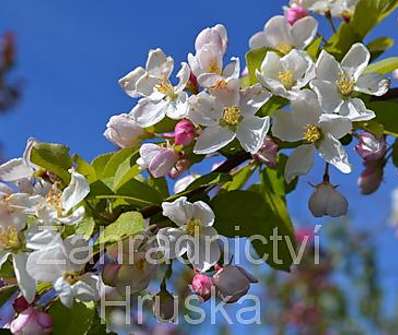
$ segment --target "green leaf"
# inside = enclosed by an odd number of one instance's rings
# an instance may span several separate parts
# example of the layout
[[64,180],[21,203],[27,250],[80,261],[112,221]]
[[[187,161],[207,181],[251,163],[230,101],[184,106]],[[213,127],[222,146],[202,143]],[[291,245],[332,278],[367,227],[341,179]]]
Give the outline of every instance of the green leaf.
[[270,100],[265,104],[261,107],[258,113],[258,116],[262,117],[267,116],[271,116],[275,111],[279,110],[289,103],[290,102],[286,99],[281,97],[276,96],[272,96]]
[[204,176],[202,176],[198,178],[191,183],[187,189],[188,192],[201,187],[204,186],[209,186],[217,184],[223,184],[228,181],[232,180],[232,177],[227,173],[223,173],[214,171]]
[[398,102],[390,101],[382,101],[380,102],[372,102],[368,104],[368,107],[376,113],[376,117],[375,121],[376,121],[383,125],[385,134],[388,134],[393,136],[398,137]]
[[96,173],[95,169],[86,161],[78,155],[76,155],[78,154],[74,155],[73,160],[75,162],[76,166],[76,171],[81,174],[87,179],[90,184],[98,179]]
[[[257,235],[263,236],[266,240],[265,244],[257,239],[252,241],[254,247],[259,257],[264,257],[265,261],[276,269],[289,270],[292,260],[286,244],[286,238],[289,238],[294,247],[293,231],[290,222],[285,217],[281,218],[282,210],[285,209],[284,204],[281,198],[277,196],[264,198],[264,196],[256,192],[250,191],[237,191],[221,192],[212,200],[211,205],[214,210],[216,219],[215,223],[215,227],[219,233],[229,238],[236,237],[251,237]],[[278,243],[277,254],[274,251],[273,244],[271,238],[276,227],[278,236],[284,239]]]
[[82,220],[82,221],[78,223],[75,232],[75,234],[83,236],[84,238],[88,240],[91,236],[94,231],[95,227],[95,222],[93,218],[91,217],[87,217]]
[[333,54],[339,59],[341,60],[354,43],[363,41],[369,32],[394,10],[398,7],[398,0],[360,0],[356,7],[355,13],[351,19],[350,22],[341,24],[336,34],[333,35],[327,44],[327,50]]
[[[131,148],[126,148],[118,151],[112,155],[105,165],[102,173],[101,178],[106,178],[113,177],[121,164],[125,161],[129,161],[133,158],[131,157],[137,152]],[[136,158],[135,160],[133,159],[135,164]]]
[[371,121],[358,122],[354,122],[354,125],[355,129],[362,129],[367,131],[373,134],[378,137],[380,137],[384,135],[384,126],[380,123],[374,120],[369,120]]
[[7,260],[2,265],[0,271],[0,278],[6,279],[9,278],[15,278],[15,276],[13,264],[10,255]]
[[388,50],[394,46],[394,41],[392,38],[386,37],[380,37],[369,43],[367,46],[371,54],[373,60],[377,58],[383,54],[384,52]]
[[266,53],[271,49],[265,48],[262,48],[258,49],[253,49],[246,53],[246,63],[248,68],[249,76],[249,82],[251,86],[257,82],[256,75],[256,70],[260,68],[261,64],[264,59],[266,55]]
[[388,74],[394,71],[394,70],[398,69],[398,57],[393,57],[382,60],[376,63],[371,64],[366,68],[365,73],[377,73],[383,75]]
[[72,165],[72,160],[69,154],[69,148],[65,146],[60,144],[44,143],[36,143],[33,147],[31,153],[30,160],[35,164],[39,166],[45,170],[53,173],[59,177],[65,184],[68,184],[70,180],[70,175],[68,171]]
[[170,196],[169,192],[168,185],[167,181],[165,177],[157,178],[152,178],[152,177],[147,180],[147,184],[153,188],[154,189],[158,191],[161,195],[164,200],[166,198]]
[[136,179],[131,179],[126,183],[121,186],[116,193],[116,197],[124,198],[128,202],[134,204],[138,206],[144,206],[152,204],[160,204],[163,200],[162,195],[155,189],[145,183],[141,182]]
[[321,37],[320,37],[316,39],[308,46],[307,51],[307,52],[311,58],[315,61],[317,60],[319,54],[321,49],[320,49],[323,38]]
[[85,335],[90,328],[94,317],[96,312],[94,303],[90,303],[74,302],[72,308],[68,308],[63,305],[59,300],[56,303],[52,305],[48,311],[53,320],[53,334],[62,335]]
[[240,169],[238,172],[234,174],[231,181],[226,183],[223,188],[228,191],[238,190],[243,188],[246,184],[255,171],[257,167],[256,165],[250,164]]
[[96,172],[96,174],[99,179],[102,178],[103,172],[105,168],[106,165],[111,158],[114,154],[114,152],[112,152],[108,153],[102,154],[98,156],[91,162],[91,166],[93,167]]
[[126,183],[138,176],[141,171],[141,170],[140,166],[136,164],[136,165],[131,166],[131,161],[127,160],[121,164],[116,172],[113,183],[113,189],[116,191],[122,186]]
[[144,220],[141,214],[137,212],[127,212],[122,214],[121,214],[117,220],[111,224],[105,227],[105,228],[100,235],[97,243],[100,244],[114,243],[130,236],[136,235],[138,233],[144,230],[145,226],[144,224]]

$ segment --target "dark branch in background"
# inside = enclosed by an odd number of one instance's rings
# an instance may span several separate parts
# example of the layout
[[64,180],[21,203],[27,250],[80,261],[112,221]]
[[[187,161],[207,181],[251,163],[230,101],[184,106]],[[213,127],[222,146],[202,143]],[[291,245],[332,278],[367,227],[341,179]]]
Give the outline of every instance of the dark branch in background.
[[[213,172],[228,173],[235,168],[252,157],[250,153],[244,152],[243,151],[236,154],[229,158],[214,170]],[[144,218],[148,218],[155,215],[161,213],[162,209],[160,205],[151,205],[144,208],[140,211]],[[209,185],[205,185],[200,187],[189,192],[184,193],[184,196],[191,197],[209,191]]]

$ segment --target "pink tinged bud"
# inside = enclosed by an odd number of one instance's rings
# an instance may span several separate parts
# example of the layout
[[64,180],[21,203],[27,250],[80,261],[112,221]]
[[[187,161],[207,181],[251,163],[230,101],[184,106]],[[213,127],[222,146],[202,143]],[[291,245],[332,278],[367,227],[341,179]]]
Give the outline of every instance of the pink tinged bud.
[[167,176],[174,166],[178,160],[179,156],[173,149],[162,147],[152,143],[146,143],[141,146],[140,151],[140,158],[136,161],[143,169],[147,168],[153,177],[157,178]]
[[206,301],[210,298],[211,294],[211,290],[213,286],[213,283],[212,278],[206,275],[199,273],[197,273],[193,278],[190,287],[193,293],[197,294],[199,296],[204,300],[202,301]]
[[217,289],[217,293],[222,300],[226,303],[233,303],[237,301],[242,297],[247,294],[251,283],[258,283],[257,279],[250,274],[245,270],[238,266],[227,265],[216,272],[216,273],[213,277],[213,282]]
[[346,215],[348,210],[348,203],[345,197],[340,193],[336,190],[336,186],[334,186],[327,182],[324,182],[314,187],[317,188],[316,189],[309,199],[309,208],[314,217],[320,217],[325,216],[338,217]]
[[185,119],[180,121],[176,124],[174,134],[175,140],[175,144],[180,145],[187,146],[191,144],[195,137],[196,133],[195,128],[191,121]]
[[365,165],[365,168],[358,180],[358,185],[360,189],[362,194],[367,195],[371,194],[378,190],[380,186],[383,179],[383,168],[379,164],[375,163],[373,164],[369,164]]
[[272,168],[275,168],[277,164],[277,160],[278,146],[272,139],[271,137],[267,136],[265,139],[263,144],[259,151],[254,155],[253,156],[255,159],[260,161]]
[[309,15],[309,11],[305,8],[295,4],[294,4],[290,7],[285,8],[285,16],[290,25],[292,25],[302,18],[303,18]]
[[121,148],[125,148],[135,146],[139,141],[141,137],[145,134],[145,130],[137,125],[135,121],[130,118],[127,114],[119,114],[111,117],[107,124],[107,128],[104,133],[104,136],[112,143],[120,147]]
[[53,325],[52,319],[49,314],[37,310],[30,306],[29,308],[20,313],[18,317],[11,322],[10,329],[12,334],[19,335],[38,335],[51,334]]
[[227,34],[225,27],[219,23],[213,27],[206,28],[199,33],[195,42],[195,46],[196,52],[206,46],[211,45],[218,50],[220,50],[223,54],[225,53],[228,41]]
[[383,137],[379,138],[370,133],[365,132],[359,136],[359,142],[355,148],[358,154],[366,161],[371,161],[378,160],[384,157],[386,153],[387,149],[387,145]]

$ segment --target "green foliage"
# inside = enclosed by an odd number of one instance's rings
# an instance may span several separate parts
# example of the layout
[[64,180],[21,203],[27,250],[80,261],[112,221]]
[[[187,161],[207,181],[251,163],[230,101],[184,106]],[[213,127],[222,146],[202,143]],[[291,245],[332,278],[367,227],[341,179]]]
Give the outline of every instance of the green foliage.
[[308,46],[307,51],[307,52],[311,58],[315,61],[316,61],[321,50],[321,46],[323,39],[324,38],[320,37],[316,39]]
[[393,39],[388,37],[381,37],[374,40],[367,45],[368,48],[371,54],[373,60],[377,58],[385,52],[394,46],[395,43]]
[[377,73],[383,75],[388,74],[392,72],[397,69],[398,69],[398,57],[391,57],[370,65],[366,68],[366,73]]
[[127,212],[120,215],[118,219],[114,222],[106,227],[100,235],[97,244],[103,244],[114,243],[130,236],[133,236],[140,232],[144,230],[144,220],[141,214],[137,212]]
[[74,302],[73,307],[69,309],[63,305],[59,300],[56,303],[52,305],[48,312],[53,319],[54,326],[53,327],[53,334],[62,335],[86,335],[91,328],[96,311],[94,303],[90,303]]
[[31,153],[30,160],[35,164],[39,166],[45,170],[53,173],[61,179],[65,184],[69,183],[70,177],[68,170],[72,165],[72,160],[69,154],[69,148],[65,146],[60,144],[40,143],[36,143],[33,147]]
[[[252,240],[253,245],[259,257],[263,258],[266,262],[274,268],[287,271],[290,267],[292,260],[286,242],[287,238],[292,243],[294,248],[294,239],[292,231],[292,227],[287,225],[285,218],[282,219],[278,206],[270,201],[277,200],[259,192],[234,190],[230,192],[221,192],[212,200],[211,205],[214,210],[216,218],[215,227],[219,233],[227,237],[246,237],[261,236],[265,238],[266,242],[255,239]],[[274,253],[272,238],[275,227],[277,230],[277,239],[282,238],[282,241],[278,241],[277,253]]]
[[89,183],[94,183],[97,179],[96,171],[93,166],[78,155],[75,155],[73,159],[76,165],[76,171],[81,174],[87,179]]
[[398,137],[398,124],[397,120],[398,112],[398,103],[393,101],[381,101],[379,102],[372,102],[368,104],[368,107],[373,110],[376,114],[376,121],[383,125],[385,134],[388,134],[393,136]]
[[251,86],[257,82],[256,75],[256,70],[260,68],[261,64],[265,57],[267,52],[271,50],[271,49],[266,48],[263,48],[259,49],[253,49],[246,53],[246,63],[248,68],[249,76],[249,82]]
[[385,18],[389,14],[398,7],[398,0],[360,0],[356,7],[355,12],[349,23],[342,23],[336,34],[334,34],[328,42],[326,49],[333,54],[339,59],[341,60],[354,43],[363,41],[367,34]]
[[255,171],[257,167],[253,164],[249,164],[241,169],[233,175],[232,180],[224,185],[223,189],[230,191],[242,189],[247,183],[248,181]]
[[95,222],[93,218],[91,217],[87,217],[78,223],[75,232],[75,234],[83,236],[84,238],[88,240],[91,236],[94,231],[95,227]]

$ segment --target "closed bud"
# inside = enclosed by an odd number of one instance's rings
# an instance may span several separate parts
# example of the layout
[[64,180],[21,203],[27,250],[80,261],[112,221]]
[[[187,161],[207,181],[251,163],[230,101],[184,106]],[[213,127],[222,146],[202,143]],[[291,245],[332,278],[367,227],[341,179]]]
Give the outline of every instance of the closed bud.
[[137,125],[137,123],[133,120],[126,114],[119,114],[111,117],[107,124],[107,128],[104,133],[104,136],[112,143],[122,148],[132,147],[138,143],[141,137],[145,134],[145,130]]
[[286,7],[285,10],[285,16],[290,25],[292,25],[302,18],[303,18],[309,15],[309,11],[307,9],[296,4],[294,4],[290,7]]
[[238,266],[228,265],[220,269],[219,269],[213,277],[213,282],[216,287],[218,296],[226,303],[233,303],[237,301],[242,297],[246,295],[249,290],[251,283],[258,283],[257,279],[250,274],[245,270]]
[[180,145],[187,146],[191,144],[195,137],[196,133],[195,128],[191,121],[185,119],[178,122],[175,127],[174,134],[175,144]]
[[190,287],[192,292],[196,294],[201,297],[204,301],[206,301],[210,298],[211,294],[211,290],[213,286],[213,283],[212,278],[206,275],[199,273],[197,273],[193,278]]
[[10,327],[11,333],[15,335],[38,335],[51,334],[52,332],[53,323],[52,319],[49,314],[39,311],[32,307],[29,307],[19,314],[17,318],[12,321]]
[[316,188],[314,192],[311,196],[309,202],[309,208],[314,217],[320,217],[325,216],[338,217],[346,215],[348,210],[348,203],[345,197],[340,193],[336,190],[336,186],[331,185],[329,182],[324,182],[314,187]]
[[263,144],[257,153],[252,156],[257,160],[262,162],[272,168],[276,167],[277,163],[277,160],[278,146],[273,140],[271,137],[267,136],[265,139]]
[[359,136],[359,142],[355,148],[357,152],[363,160],[368,161],[373,161],[382,159],[386,153],[387,149],[387,145],[383,137],[379,138],[370,133],[365,132]]
[[378,190],[380,186],[383,179],[383,169],[376,161],[372,164],[366,164],[364,170],[361,175],[358,179],[358,185],[360,189],[362,194],[367,195],[371,194]]
[[228,41],[227,37],[227,33],[225,28],[222,24],[218,24],[213,27],[206,28],[199,33],[196,39],[195,43],[195,47],[196,51],[200,50],[205,46],[211,45],[215,48],[218,49],[223,53],[225,53]]

